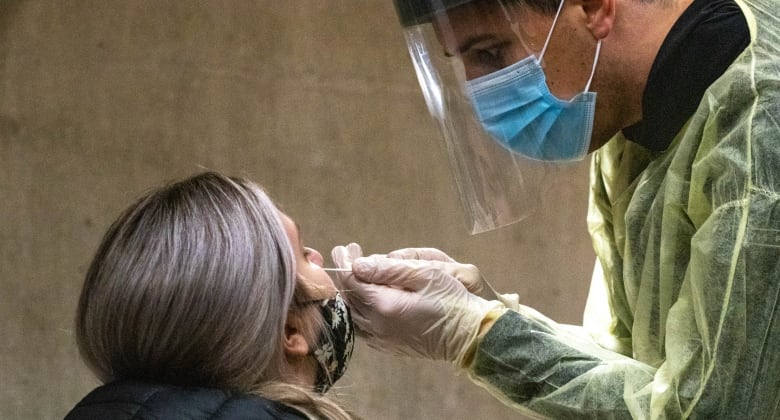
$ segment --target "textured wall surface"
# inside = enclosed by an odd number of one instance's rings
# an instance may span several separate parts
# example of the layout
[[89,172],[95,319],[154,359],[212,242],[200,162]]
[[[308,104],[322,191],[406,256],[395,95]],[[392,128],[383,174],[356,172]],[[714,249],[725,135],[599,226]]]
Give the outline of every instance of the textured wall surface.
[[[571,166],[549,175],[544,200],[534,219],[473,237],[467,233],[439,135],[429,118],[389,0],[204,1],[184,0],[0,0],[0,335],[0,419],[57,419],[97,383],[78,358],[72,334],[72,319],[84,272],[103,232],[120,211],[139,193],[164,181],[185,176],[206,168],[246,176],[261,183],[284,210],[301,224],[306,242],[327,255],[333,245],[359,241],[368,254],[409,246],[431,246],[443,249],[459,260],[476,264],[501,291],[516,291],[524,301],[561,322],[579,323],[593,258],[585,227],[587,164]],[[514,414],[447,364],[392,357],[359,343],[349,372],[339,383],[334,396],[367,419],[518,418]]]

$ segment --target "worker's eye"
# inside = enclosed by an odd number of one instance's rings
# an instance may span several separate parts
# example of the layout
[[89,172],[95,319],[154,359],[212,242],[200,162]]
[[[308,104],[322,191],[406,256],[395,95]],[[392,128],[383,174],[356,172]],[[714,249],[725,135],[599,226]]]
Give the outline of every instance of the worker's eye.
[[474,51],[474,57],[476,61],[484,65],[493,66],[498,66],[502,59],[502,52],[500,48],[494,47],[495,48],[482,49]]
[[503,68],[508,64],[506,61],[506,46],[502,43],[493,43],[482,46],[471,48],[462,55],[463,63],[465,67],[468,79],[473,79],[499,70]]

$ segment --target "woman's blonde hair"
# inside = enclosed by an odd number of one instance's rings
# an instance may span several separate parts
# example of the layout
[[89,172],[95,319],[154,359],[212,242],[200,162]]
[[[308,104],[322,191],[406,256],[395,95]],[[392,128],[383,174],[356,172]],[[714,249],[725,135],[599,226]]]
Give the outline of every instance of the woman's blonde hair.
[[107,231],[87,272],[76,315],[76,337],[79,350],[86,363],[101,380],[134,379],[176,384],[205,386],[259,394],[300,409],[311,415],[332,418],[352,418],[348,413],[326,398],[301,387],[284,383],[287,364],[283,347],[286,318],[296,290],[295,258],[277,208],[260,187],[246,180],[206,172],[148,193],[126,209]]

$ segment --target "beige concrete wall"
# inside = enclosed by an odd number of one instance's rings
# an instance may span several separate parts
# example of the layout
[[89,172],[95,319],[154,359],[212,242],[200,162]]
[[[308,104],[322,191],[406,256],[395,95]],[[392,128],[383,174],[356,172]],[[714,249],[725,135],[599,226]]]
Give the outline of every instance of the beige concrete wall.
[[[593,257],[585,227],[587,167],[577,164],[549,177],[549,192],[536,219],[498,231],[470,237],[466,231],[438,132],[427,115],[390,0],[205,1],[183,0],[0,0],[0,370],[0,419],[58,419],[96,383],[80,362],[73,343],[72,318],[84,271],[105,228],[133,197],[158,183],[207,168],[250,177],[264,185],[280,205],[301,224],[308,244],[328,254],[332,246],[356,240],[370,253],[414,245],[440,247],[461,261],[475,263],[502,290],[519,292],[523,300],[562,322],[579,322]],[[378,353],[361,343],[335,396],[368,419],[518,418],[446,364],[398,358]]]

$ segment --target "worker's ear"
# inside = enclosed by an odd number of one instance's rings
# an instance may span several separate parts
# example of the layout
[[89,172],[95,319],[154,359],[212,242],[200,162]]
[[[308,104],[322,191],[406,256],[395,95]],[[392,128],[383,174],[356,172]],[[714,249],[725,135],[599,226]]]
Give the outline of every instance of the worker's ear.
[[615,17],[615,6],[616,0],[580,0],[587,20],[587,26],[590,30],[595,38],[599,40],[606,38],[613,26]]
[[291,311],[288,314],[285,326],[284,349],[286,356],[291,359],[306,357],[309,353],[309,346],[303,333],[304,328],[304,324],[299,312]]

